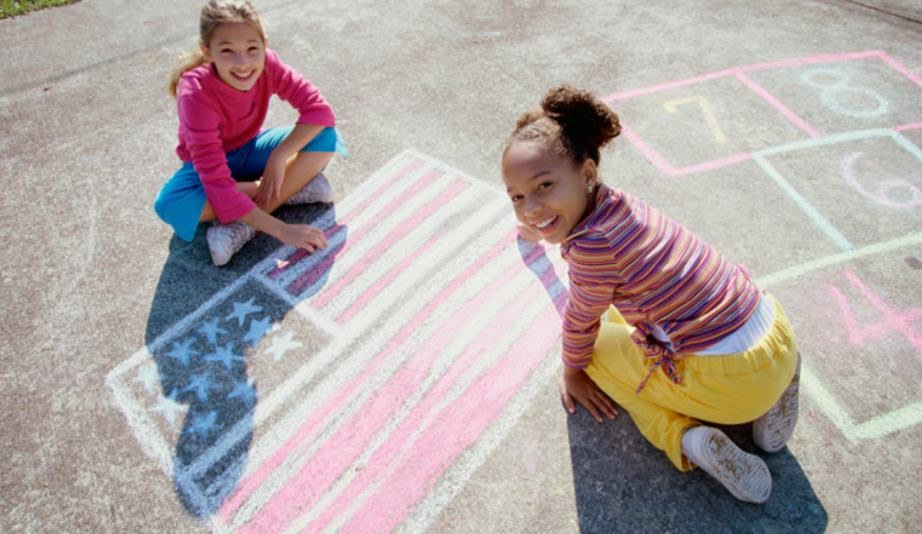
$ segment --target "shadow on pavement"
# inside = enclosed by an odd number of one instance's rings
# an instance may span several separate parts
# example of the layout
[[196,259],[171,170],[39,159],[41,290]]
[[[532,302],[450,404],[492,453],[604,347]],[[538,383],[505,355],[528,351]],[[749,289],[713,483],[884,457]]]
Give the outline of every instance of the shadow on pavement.
[[[188,244],[174,236],[150,310],[145,342],[156,364],[163,398],[152,408],[161,434],[174,441],[173,476],[177,496],[189,513],[200,518],[211,517],[232,493],[244,472],[253,434],[253,419],[259,388],[251,368],[259,351],[259,358],[275,358],[291,349],[301,361],[310,355],[289,335],[272,334],[291,309],[291,304],[256,279],[245,275],[280,246],[278,240],[260,234],[236,255],[227,266],[219,268],[212,265],[204,237],[206,225],[202,225],[194,241]],[[325,204],[282,208],[278,214],[284,220],[319,224],[318,219],[335,220],[335,212]],[[345,241],[344,237],[340,243],[318,254],[328,261],[317,261],[311,269],[312,287],[297,297],[302,300],[316,293],[325,283],[334,259]],[[346,227],[336,227],[339,232],[348,231]]]
[[[758,453],[766,462],[773,476],[772,496],[765,504],[755,505],[738,501],[715,480],[701,470],[684,473],[677,471],[662,452],[654,447],[640,434],[627,414],[622,411],[616,420],[598,425],[585,410],[579,409],[568,420],[571,457],[580,527],[582,533],[641,532],[824,532],[828,523],[827,514],[795,457],[786,448],[775,454]],[[735,443],[748,452],[757,452],[751,438],[751,425],[719,426]]]

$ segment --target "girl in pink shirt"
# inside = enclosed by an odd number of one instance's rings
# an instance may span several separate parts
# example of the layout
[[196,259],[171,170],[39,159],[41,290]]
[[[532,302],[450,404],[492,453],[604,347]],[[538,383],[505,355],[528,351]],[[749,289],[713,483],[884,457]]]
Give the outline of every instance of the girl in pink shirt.
[[[287,245],[313,251],[327,245],[322,230],[309,225],[286,223],[270,214],[283,203],[332,202],[333,191],[321,171],[340,147],[333,110],[313,85],[279,59],[276,53],[268,48],[268,41],[255,9],[247,0],[211,0],[201,9],[199,46],[173,74],[169,89],[176,98],[179,118],[177,154],[184,164],[161,189],[154,204],[155,212],[184,239],[191,242],[200,222],[216,220],[205,235],[215,265],[224,265],[258,230],[273,236]],[[272,94],[291,104],[300,114],[295,126],[261,130]]]
[[589,93],[562,86],[549,91],[539,108],[523,114],[507,142],[502,161],[503,179],[525,238],[559,244],[568,265],[569,293],[562,323],[563,371],[560,388],[562,401],[571,414],[578,402],[599,421],[617,416],[615,401],[629,414],[642,434],[683,472],[698,466],[718,480],[737,498],[757,504],[769,499],[772,479],[764,460],[739,448],[714,424],[739,424],[753,421],[753,441],[767,453],[782,449],[794,430],[798,405],[797,352],[791,327],[779,303],[756,287],[746,270],[726,259],[701,239],[639,199],[602,183],[599,174],[600,149],[620,133],[619,119],[613,111]]

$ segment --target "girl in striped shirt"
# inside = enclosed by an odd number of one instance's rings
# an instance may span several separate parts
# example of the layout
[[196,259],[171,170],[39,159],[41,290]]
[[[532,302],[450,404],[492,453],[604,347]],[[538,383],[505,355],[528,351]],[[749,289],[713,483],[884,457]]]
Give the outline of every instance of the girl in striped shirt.
[[753,421],[753,439],[767,453],[783,449],[796,424],[798,400],[798,357],[791,327],[779,303],[756,287],[745,269],[728,261],[701,239],[640,200],[602,183],[599,176],[599,150],[620,133],[618,115],[589,93],[561,85],[549,91],[539,108],[523,114],[505,145],[501,172],[524,238],[558,244],[569,268],[569,297],[562,325],[564,370],[560,388],[563,405],[572,414],[578,402],[598,421],[618,415],[613,400],[628,412],[643,435],[683,472],[699,465],[740,500],[763,503],[771,492],[771,475],[763,460],[738,448],[722,431],[704,423],[737,424]]

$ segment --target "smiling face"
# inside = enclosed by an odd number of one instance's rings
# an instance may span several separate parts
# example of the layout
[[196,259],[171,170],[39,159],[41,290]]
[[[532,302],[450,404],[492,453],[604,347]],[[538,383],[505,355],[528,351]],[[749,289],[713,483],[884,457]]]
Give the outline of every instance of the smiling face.
[[206,60],[213,64],[221,80],[237,90],[246,91],[252,88],[264,69],[266,44],[260,33],[253,25],[246,22],[236,22],[234,23],[222,23],[215,29],[207,46],[203,46],[202,50]]
[[562,242],[583,218],[590,204],[591,193],[587,190],[597,182],[596,164],[590,159],[577,166],[568,157],[558,155],[545,140],[513,141],[508,147],[503,157],[502,168],[503,179],[517,217],[522,224],[535,230],[548,242],[556,244]]

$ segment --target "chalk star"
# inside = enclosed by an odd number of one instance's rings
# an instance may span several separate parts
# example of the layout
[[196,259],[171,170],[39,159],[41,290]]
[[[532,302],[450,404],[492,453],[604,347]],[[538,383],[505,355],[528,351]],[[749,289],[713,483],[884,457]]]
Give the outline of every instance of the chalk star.
[[216,318],[206,322],[199,328],[199,332],[203,333],[211,344],[217,344],[217,334],[227,334],[227,331],[218,326],[218,319]]
[[175,401],[175,392],[168,396],[159,396],[156,405],[149,409],[150,411],[160,413],[163,418],[168,421],[171,427],[175,425],[176,416],[185,410],[184,409],[183,405]]
[[283,357],[287,351],[303,346],[301,342],[291,340],[294,334],[290,331],[273,338],[270,346],[265,351],[273,356],[273,361],[276,362]]
[[155,364],[147,364],[139,368],[136,376],[133,381],[133,382],[142,384],[147,393],[151,393],[155,386],[159,378]]
[[228,398],[240,398],[248,408],[254,404],[256,399],[256,392],[252,380],[248,382],[240,382],[236,383],[234,389],[228,394]]
[[253,304],[255,298],[251,298],[250,300],[244,303],[236,302],[233,303],[234,311],[229,315],[225,317],[225,321],[236,318],[238,322],[238,326],[243,326],[246,319],[246,316],[252,313],[256,313],[262,311],[262,307]]
[[200,436],[207,436],[210,431],[214,427],[217,420],[217,411],[213,410],[206,414],[200,414],[195,417],[192,423],[189,427],[189,430]]
[[239,356],[233,352],[232,344],[228,343],[224,347],[216,346],[215,352],[204,357],[204,360],[210,362],[220,362],[228,370],[232,368],[235,361],[239,361],[241,362],[245,361],[243,357]]
[[178,361],[184,366],[188,365],[190,358],[200,355],[197,351],[191,349],[191,346],[194,340],[190,338],[181,343],[179,342],[174,342],[171,351],[164,355]]
[[194,391],[199,401],[203,402],[208,399],[208,392],[215,388],[211,381],[207,372],[205,372],[191,377],[189,385],[184,388],[183,391]]
[[261,338],[274,326],[270,317],[265,317],[257,321],[256,320],[251,321],[249,330],[243,340],[250,345],[255,347]]

